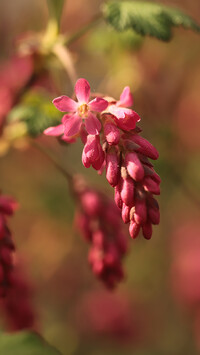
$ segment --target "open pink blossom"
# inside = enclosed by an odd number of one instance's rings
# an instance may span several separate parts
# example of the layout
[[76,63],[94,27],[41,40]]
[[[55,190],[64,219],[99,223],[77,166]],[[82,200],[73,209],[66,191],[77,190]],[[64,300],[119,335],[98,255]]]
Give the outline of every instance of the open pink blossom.
[[53,103],[58,110],[62,112],[67,112],[70,114],[64,115],[63,119],[64,129],[64,137],[71,137],[79,133],[82,124],[82,120],[84,120],[86,130],[88,134],[95,135],[99,134],[101,128],[101,124],[94,112],[101,112],[105,110],[108,106],[108,102],[103,99],[98,97],[89,102],[90,94],[90,86],[86,79],[81,78],[76,82],[75,89],[75,93],[78,100],[79,101],[75,101],[67,96],[61,96],[54,99]]
[[136,112],[131,109],[125,107],[129,107],[133,105],[133,99],[129,86],[125,87],[121,95],[120,96],[120,100],[118,101],[114,104],[109,105],[108,110],[108,112],[112,114],[114,116],[116,123],[118,126],[120,128],[128,131],[134,129],[136,126],[136,122],[140,121],[140,117],[139,116]]

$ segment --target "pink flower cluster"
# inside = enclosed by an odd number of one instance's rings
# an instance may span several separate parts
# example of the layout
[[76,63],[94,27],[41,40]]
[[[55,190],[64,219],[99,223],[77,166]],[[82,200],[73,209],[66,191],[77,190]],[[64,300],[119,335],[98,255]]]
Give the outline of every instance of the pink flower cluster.
[[124,276],[122,265],[122,259],[127,250],[127,238],[123,232],[118,209],[113,202],[105,195],[93,189],[88,188],[79,178],[75,184],[76,195],[78,199],[79,209],[76,215],[75,221],[77,226],[84,237],[85,240],[91,244],[88,257],[89,263],[91,266],[93,273],[100,279],[101,279],[108,288],[114,288],[118,282],[122,280]]
[[117,205],[121,210],[121,213],[124,223],[129,223],[129,233],[132,238],[136,238],[138,235],[141,228],[144,236],[146,239],[150,239],[152,234],[152,224],[159,224],[160,217],[158,204],[153,195],[160,195],[160,178],[153,169],[153,167],[148,158],[154,159],[158,159],[158,153],[152,145],[138,134],[138,130],[137,128],[128,133],[123,133],[120,138],[120,144],[113,146],[107,142],[106,155],[106,176],[108,181],[115,189],[115,201]]
[[152,234],[152,224],[159,224],[160,217],[158,204],[153,195],[160,195],[160,178],[154,170],[149,158],[154,160],[158,158],[158,151],[147,141],[138,134],[142,131],[135,125],[140,119],[138,114],[130,108],[133,104],[133,98],[129,87],[125,87],[118,101],[111,98],[96,97],[90,101],[90,87],[88,82],[84,79],[79,79],[75,86],[75,91],[78,102],[66,96],[62,96],[53,100],[54,105],[62,112],[69,112],[63,116],[62,123],[56,127],[49,127],[44,133],[47,135],[59,136],[68,141],[80,136],[84,144],[82,156],[82,163],[87,169],[91,166],[100,172],[106,167],[106,177],[110,185],[115,188],[115,200],[116,204],[121,210],[121,215],[124,223],[129,223],[129,231],[132,238],[136,238],[142,228],[143,235],[146,239],[150,239]]
[[0,67],[0,93],[1,97],[0,108],[0,135],[2,132],[5,121],[6,116],[11,109],[13,105],[17,102],[19,94],[28,83],[33,73],[33,61],[32,57],[28,55],[26,56],[17,56],[19,55],[13,57],[7,62]]
[[13,263],[13,253],[15,248],[13,242],[11,233],[7,225],[7,216],[12,215],[15,210],[17,206],[16,202],[10,197],[4,195],[0,195],[0,297],[5,296],[7,290],[11,283],[11,279]]
[[34,308],[32,304],[32,288],[29,283],[29,280],[25,276],[21,265],[16,265],[11,275],[10,281],[10,286],[6,293],[6,297],[1,300],[0,305],[5,318],[6,325],[8,330],[13,331],[17,331],[21,330],[28,329],[36,330],[36,317]]

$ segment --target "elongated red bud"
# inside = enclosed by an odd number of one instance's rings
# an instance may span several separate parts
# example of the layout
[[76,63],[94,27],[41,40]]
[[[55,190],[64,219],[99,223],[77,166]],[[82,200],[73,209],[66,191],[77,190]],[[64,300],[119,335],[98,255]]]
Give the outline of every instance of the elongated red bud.
[[123,181],[121,193],[121,197],[123,202],[128,206],[132,207],[134,203],[134,184],[133,180],[129,177],[128,177],[123,180]]
[[152,225],[150,221],[147,221],[143,226],[142,224],[142,229],[144,238],[147,239],[151,239],[152,233]]
[[136,198],[135,201],[135,209],[134,218],[136,223],[140,224],[144,224],[146,222],[147,216],[147,210],[146,203],[145,199]]
[[122,207],[123,202],[121,196],[121,192],[122,184],[121,179],[117,185],[116,185],[114,189],[115,189],[115,194],[114,199],[117,206],[121,209]]
[[145,177],[143,181],[143,185],[145,190],[150,192],[156,195],[159,195],[160,193],[160,188],[159,183],[155,181],[150,177]]
[[140,225],[135,222],[136,221],[131,221],[129,227],[129,231],[131,238],[135,239],[138,235],[140,231]]
[[119,143],[120,137],[120,132],[118,128],[117,128],[115,124],[108,122],[104,125],[104,132],[106,140],[107,141],[109,145],[117,145]]
[[123,220],[125,224],[129,222],[130,222],[130,207],[123,203],[122,210],[122,220]]
[[151,207],[149,207],[148,210],[148,215],[150,220],[152,224],[156,225],[160,223],[160,213],[159,209],[155,209]]
[[120,171],[118,159],[117,154],[114,152],[110,152],[112,153],[108,153],[106,157],[106,177],[110,185],[114,187],[118,184],[120,175]]
[[159,155],[158,151],[156,149],[152,144],[142,137],[138,135],[134,135],[130,138],[137,144],[141,146],[140,147],[137,151],[138,152],[145,155],[146,156],[154,160],[158,159]]
[[139,181],[143,179],[144,175],[144,170],[142,165],[139,159],[138,158],[137,154],[133,152],[130,152],[126,154],[125,158],[125,162],[127,170],[129,174],[134,180]]

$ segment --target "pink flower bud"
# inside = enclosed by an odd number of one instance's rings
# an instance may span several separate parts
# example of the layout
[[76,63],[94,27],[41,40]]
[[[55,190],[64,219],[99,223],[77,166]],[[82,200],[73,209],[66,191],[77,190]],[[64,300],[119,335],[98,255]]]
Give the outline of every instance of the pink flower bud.
[[132,220],[130,223],[129,227],[129,231],[131,238],[135,239],[138,235],[140,230],[140,225],[136,223],[136,222]]
[[145,173],[145,176],[150,176],[151,178],[152,179],[159,184],[161,183],[161,179],[159,175],[155,172],[153,168],[148,166],[146,165],[147,164],[143,165]]
[[110,185],[114,187],[115,186],[118,184],[120,175],[119,163],[117,155],[115,152],[108,153],[106,157],[106,177]]
[[119,259],[119,254],[115,245],[115,244],[111,243],[113,244],[109,244],[107,249],[106,252],[104,260],[107,267],[108,266],[113,266],[113,264],[117,264]]
[[147,239],[151,239],[152,233],[152,225],[150,221],[147,221],[146,223],[142,225],[142,229],[144,238]]
[[3,247],[2,248],[0,253],[1,255],[1,263],[5,264],[7,266],[11,266],[13,263],[13,254],[11,249],[5,246]]
[[122,218],[125,224],[129,222],[130,222],[130,207],[123,203],[122,210]]
[[107,141],[109,145],[117,145],[119,143],[120,137],[120,132],[119,130],[114,123],[108,122],[104,124],[104,132],[106,140]]
[[139,159],[138,158],[137,154],[133,152],[129,152],[131,153],[127,153],[125,157],[125,162],[127,169],[127,170],[129,174],[134,180],[139,181],[143,179],[144,175],[144,170],[142,165]]
[[127,238],[125,234],[123,232],[119,231],[116,236],[116,242],[120,252],[122,253],[120,254],[125,254],[127,251],[128,247],[127,242]]
[[75,224],[76,226],[79,230],[83,236],[86,241],[91,241],[92,237],[92,234],[90,228],[90,221],[89,217],[85,214],[81,213],[76,213],[75,218]]
[[148,215],[150,220],[152,224],[156,225],[160,223],[160,214],[159,209],[155,209],[151,207],[149,207],[148,210]]
[[5,225],[6,227],[6,222],[4,216],[0,214],[0,239],[3,238],[6,232]]
[[96,136],[94,135],[88,135],[87,138],[87,140],[83,150],[82,157],[82,161],[84,166],[88,168],[91,164],[93,162],[97,159],[98,159],[99,155],[98,145],[97,143]]
[[138,135],[134,135],[130,138],[137,144],[140,145],[140,148],[136,151],[154,160],[158,159],[159,155],[158,151],[156,149],[152,144],[142,137]]
[[133,180],[129,177],[128,177],[123,180],[123,181],[121,193],[121,197],[123,202],[128,206],[132,207],[134,203],[134,184]]
[[92,237],[93,245],[97,247],[98,248],[103,248],[105,239],[105,235],[104,234],[101,230],[98,230],[94,232]]
[[91,216],[95,216],[98,215],[102,208],[102,205],[98,195],[95,191],[86,191],[81,195],[80,199],[82,206],[82,207],[87,215]]
[[151,178],[149,177],[145,177],[143,181],[143,185],[145,190],[151,192],[152,194],[159,195],[160,193],[160,188],[159,183],[155,181]]
[[97,159],[92,163],[92,167],[96,170],[100,170],[104,165],[102,164],[104,164],[104,160],[105,156],[103,151],[100,145],[99,150],[99,155],[98,159]]
[[122,181],[120,180],[118,184],[116,185],[114,189],[115,189],[115,194],[114,199],[117,206],[121,209],[122,207],[123,202],[121,196]]
[[139,224],[144,224],[146,222],[147,216],[147,212],[146,203],[145,199],[136,198],[135,201],[135,209],[134,218],[136,223]]
[[83,165],[87,168],[91,167],[89,166],[91,165],[97,170],[99,170],[101,167],[104,161],[104,153],[101,146],[99,136],[93,135],[88,135],[87,138],[86,144],[85,144],[82,155],[82,159]]

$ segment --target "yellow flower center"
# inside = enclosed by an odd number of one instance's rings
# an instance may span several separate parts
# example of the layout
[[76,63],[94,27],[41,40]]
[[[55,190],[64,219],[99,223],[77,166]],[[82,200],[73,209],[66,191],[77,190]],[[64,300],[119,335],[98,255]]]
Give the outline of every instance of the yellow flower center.
[[79,106],[78,111],[80,116],[84,118],[85,117],[87,117],[88,113],[88,105],[87,104],[83,104]]

